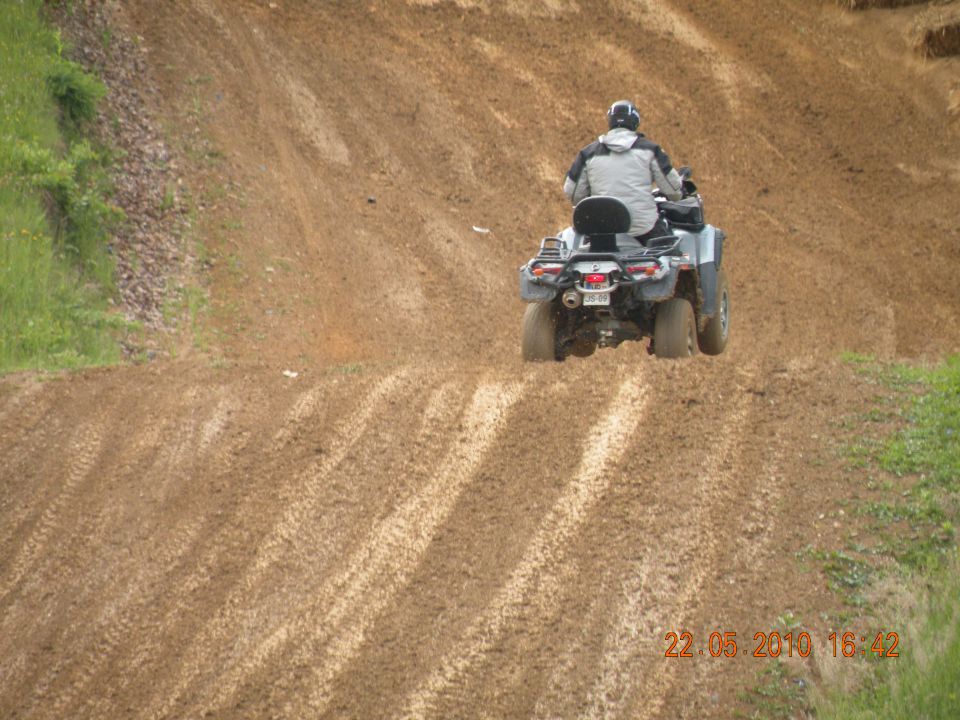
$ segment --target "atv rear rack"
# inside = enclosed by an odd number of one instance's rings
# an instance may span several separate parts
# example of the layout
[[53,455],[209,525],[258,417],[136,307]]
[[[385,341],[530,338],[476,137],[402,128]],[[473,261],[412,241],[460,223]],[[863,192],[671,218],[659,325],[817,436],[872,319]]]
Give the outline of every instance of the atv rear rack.
[[535,260],[566,260],[570,255],[570,250],[567,246],[566,241],[556,237],[548,237],[541,241],[540,248]]

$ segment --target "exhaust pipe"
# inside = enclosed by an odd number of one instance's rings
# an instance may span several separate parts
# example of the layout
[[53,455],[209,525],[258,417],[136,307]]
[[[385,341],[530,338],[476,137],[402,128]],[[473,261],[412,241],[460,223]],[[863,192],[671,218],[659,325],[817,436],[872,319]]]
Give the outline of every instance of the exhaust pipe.
[[570,288],[563,293],[562,300],[563,304],[569,309],[576,309],[581,305],[582,301],[581,295],[577,290]]

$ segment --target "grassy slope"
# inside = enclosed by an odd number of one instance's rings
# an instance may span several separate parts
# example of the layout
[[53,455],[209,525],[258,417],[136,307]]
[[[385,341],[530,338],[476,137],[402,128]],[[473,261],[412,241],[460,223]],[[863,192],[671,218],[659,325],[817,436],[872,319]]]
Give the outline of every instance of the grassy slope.
[[[960,563],[954,530],[960,511],[960,356],[933,370],[899,368],[886,377],[892,387],[920,387],[907,412],[908,426],[875,455],[877,464],[890,473],[914,477],[914,484],[897,503],[884,507],[879,527],[885,553],[898,561],[905,593],[914,599],[913,610],[886,609],[891,626],[902,630],[901,657],[875,662],[860,693],[850,696],[838,691],[827,694],[818,708],[818,717],[840,720],[913,718],[934,720],[960,717]],[[877,507],[868,510],[876,515]]]
[[[78,127],[101,91],[97,83],[61,57],[60,37],[41,22],[39,0],[6,3],[0,15],[0,164],[0,370],[69,367],[117,361],[118,347],[108,328],[116,322],[105,312],[112,279],[112,265],[105,250],[105,226],[115,213],[104,201],[104,177],[98,156],[79,137]],[[60,78],[60,104],[54,99],[52,78]]]

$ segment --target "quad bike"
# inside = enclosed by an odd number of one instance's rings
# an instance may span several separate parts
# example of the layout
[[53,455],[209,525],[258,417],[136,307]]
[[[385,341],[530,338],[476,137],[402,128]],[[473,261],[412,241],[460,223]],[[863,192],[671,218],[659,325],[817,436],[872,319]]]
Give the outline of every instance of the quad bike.
[[556,236],[543,239],[538,254],[520,269],[520,294],[527,304],[522,326],[522,354],[526,361],[562,361],[569,356],[588,357],[599,347],[615,347],[628,340],[652,339],[648,350],[660,358],[691,357],[699,350],[711,356],[724,352],[729,336],[729,288],[721,263],[725,233],[704,222],[702,201],[686,167],[683,171],[685,197],[678,202],[669,202],[658,192],[655,197],[670,234],[641,243],[628,233],[631,222],[629,210],[619,199],[597,195],[581,201],[574,210],[573,225]]

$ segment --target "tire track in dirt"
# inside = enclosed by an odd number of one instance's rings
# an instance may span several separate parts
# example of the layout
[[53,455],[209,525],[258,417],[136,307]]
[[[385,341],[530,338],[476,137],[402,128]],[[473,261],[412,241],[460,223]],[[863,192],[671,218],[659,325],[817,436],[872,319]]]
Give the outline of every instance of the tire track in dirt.
[[574,536],[592,505],[602,493],[611,479],[606,470],[617,462],[627,446],[626,440],[635,431],[646,409],[646,390],[640,375],[634,375],[621,384],[608,407],[608,411],[589,434],[591,439],[583,454],[577,476],[567,488],[543,522],[521,561],[485,612],[467,631],[463,640],[442,658],[433,672],[405,701],[401,716],[407,718],[420,718],[430,714],[438,697],[468,671],[497,641],[508,625],[519,613],[526,597],[544,587],[543,597],[550,597],[555,586],[550,569],[559,562],[570,539]]
[[384,401],[399,388],[419,381],[419,372],[409,367],[404,367],[379,380],[367,396],[357,403],[353,414],[334,431],[334,438],[344,439],[327,449],[322,460],[304,473],[300,481],[295,484],[296,496],[271,534],[258,549],[257,556],[244,583],[244,587],[251,587],[269,566],[273,565],[283,553],[287,553],[301,545],[298,539],[306,537],[305,545],[319,545],[313,539],[310,523],[314,508],[328,476],[344,459],[349,451],[361,438],[378,412],[382,412]]
[[280,427],[273,436],[271,451],[275,453],[281,452],[291,443],[296,440],[302,423],[316,412],[319,404],[328,390],[327,384],[319,384],[301,394],[287,414]]
[[0,585],[0,606],[5,604],[28,570],[43,556],[47,542],[56,530],[59,519],[63,512],[74,500],[78,485],[84,481],[93,469],[98,459],[102,448],[105,425],[101,418],[81,427],[77,432],[68,452],[70,466],[60,490],[43,512],[35,528],[17,553],[8,572]]
[[[189,538],[192,549],[179,542],[175,547],[162,549],[162,570],[153,576],[153,594],[143,596],[135,609],[131,606],[127,614],[137,617],[136,633],[128,636],[138,638],[133,648],[118,647],[113,662],[114,667],[123,667],[123,675],[112,683],[116,691],[113,698],[99,696],[87,702],[90,716],[108,717],[117,715],[124,708],[117,704],[130,687],[143,680],[150,671],[148,664],[163,656],[165,642],[170,641],[164,636],[184,618],[183,598],[194,598],[218,572],[217,563],[230,550],[221,534],[210,528],[204,537],[199,526],[194,532],[189,519],[180,524],[188,528],[180,532],[178,537]],[[219,391],[220,401],[213,415],[200,426],[199,452],[207,452],[207,462],[196,469],[210,478],[222,478],[229,482],[234,475],[234,467],[239,461],[236,453],[250,442],[249,433],[241,431],[231,438],[214,443],[212,435],[220,435],[231,422],[226,418],[240,407],[232,388]],[[299,396],[287,414],[287,420],[274,437],[274,442],[288,427],[288,422],[305,422],[317,411],[317,407],[325,392],[329,392],[336,379],[329,378]],[[241,519],[258,512],[256,496],[245,498],[245,503],[236,512],[236,518]],[[158,601],[157,593],[172,602],[164,609]],[[164,586],[176,587],[176,594],[169,598]],[[211,517],[201,518],[206,525],[216,524]],[[177,577],[177,569],[185,569],[185,577]],[[276,448],[264,448],[266,456]]]
[[294,616],[268,637],[236,671],[221,677],[220,690],[213,702],[213,707],[222,707],[245,680],[285,646],[296,643],[292,651],[285,654],[285,664],[294,667],[313,667],[312,693],[305,701],[312,716],[324,713],[334,680],[357,654],[371,625],[402,589],[456,503],[464,487],[472,481],[476,471],[506,423],[509,411],[523,394],[523,384],[481,381],[458,423],[451,424],[461,429],[451,436],[444,431],[451,419],[442,409],[449,386],[436,390],[427,410],[423,432],[439,452],[447,445],[446,457],[434,464],[429,453],[418,452],[419,461],[438,469],[430,474],[424,487],[415,489],[391,514],[374,526],[340,571],[315,593],[319,600],[306,607],[297,608]]
[[[350,161],[350,150],[304,77],[303,68],[290,68],[287,58],[288,47],[277,45],[270,39],[268,27],[245,17],[249,9],[233,5],[228,12],[221,12],[206,0],[194,0],[193,7],[216,24],[225,46],[217,49],[219,55],[238,64],[237,71],[247,92],[252,92],[261,141],[266,140],[275,156],[278,181],[286,191],[281,201],[292,211],[287,214],[295,227],[288,249],[318,261],[317,235],[332,230],[323,221],[322,205],[329,206],[337,202],[327,184],[305,183],[303,179],[313,177],[318,168],[304,156],[301,137],[307,137],[329,171],[342,172]],[[362,356],[364,347],[376,352],[381,349],[364,342],[365,335],[356,333],[356,327],[344,320],[341,298],[349,296],[354,288],[345,286],[346,277],[338,272],[326,274],[327,292],[310,305],[327,339],[322,349],[331,357],[343,359]],[[357,252],[346,252],[337,242],[326,246],[321,260],[326,266],[357,267]],[[393,283],[392,275],[386,275],[381,283]],[[396,286],[393,293],[402,294],[403,286]]]
[[778,507],[782,497],[784,477],[783,468],[783,451],[779,439],[774,435],[768,442],[765,461],[759,472],[760,481],[749,499],[745,499],[746,510],[741,517],[740,523],[741,535],[750,541],[738,544],[735,552],[736,564],[742,567],[754,567],[768,548],[772,538],[772,529],[769,521],[770,509]]
[[[202,525],[202,518],[190,518],[170,528],[170,536],[175,542],[167,542],[153,553],[149,563],[141,562],[131,577],[125,577],[125,582],[117,588],[121,594],[105,600],[95,621],[82,630],[89,640],[76,642],[83,645],[82,651],[68,657],[64,657],[50,668],[45,678],[39,683],[39,687],[53,687],[55,681],[60,686],[67,682],[66,689],[58,693],[50,703],[54,717],[78,717],[90,715],[90,706],[98,700],[96,693],[85,693],[92,682],[113,659],[119,648],[133,637],[152,598],[146,591],[160,583],[171,567],[181,559],[191,547]],[[36,709],[32,707],[27,710],[28,715]]]
[[[45,397],[41,396],[9,421],[3,423],[3,472],[0,484],[0,511],[4,520],[0,532],[0,548],[8,548],[17,536],[22,535],[43,501],[44,494],[56,492],[56,472],[60,458],[50,458],[45,450],[64,428],[60,415],[51,411],[53,392]],[[20,495],[19,488],[30,487],[29,499],[22,499],[18,505],[12,504],[11,499]],[[14,550],[10,548],[0,561],[0,570],[12,559]]]
[[[738,519],[733,536],[744,539],[735,548],[729,565],[738,569],[751,570],[762,566],[763,558],[769,548],[775,528],[769,525],[770,508],[777,507],[782,493],[782,456],[777,445],[777,440],[772,440],[765,455],[766,459],[757,472],[758,483],[741,503],[749,509]],[[700,663],[692,671],[694,678],[693,686],[697,688],[718,687],[723,680],[719,676],[726,669],[713,663]],[[712,589],[702,593],[707,597],[721,595],[723,590]],[[707,603],[701,602],[698,614],[709,612]],[[687,618],[686,627],[696,627],[693,618]],[[660,704],[661,711],[669,711],[670,707]],[[681,680],[675,677],[671,686],[676,686]]]
[[[95,592],[103,605],[94,619],[83,628],[81,639],[74,641],[80,652],[53,664],[38,685],[45,688],[69,678],[66,690],[57,695],[51,704],[56,717],[71,717],[87,711],[97,694],[80,697],[90,684],[113,658],[124,642],[134,635],[153,598],[152,593],[180,560],[190,554],[204,521],[202,515],[191,513],[177,519],[153,545],[148,562],[120,556],[107,562],[109,575],[126,578],[124,582]],[[189,489],[181,480],[187,482],[198,473],[205,455],[222,430],[229,410],[235,403],[220,390],[205,394],[194,384],[182,394],[177,406],[170,414],[171,424],[157,432],[162,437],[173,439],[164,442],[156,458],[143,471],[142,480],[148,482],[154,494],[161,499],[161,507],[169,505],[176,495],[188,493]],[[106,515],[109,509],[101,505],[90,512],[84,512],[75,532],[78,538],[107,538],[115,534]],[[147,420],[136,423],[141,427],[154,428],[155,424]],[[127,441],[139,447],[143,439],[133,436]],[[202,415],[204,408],[214,408],[205,419]],[[113,448],[113,453],[122,453],[124,448]]]
[[[654,457],[643,460],[640,466],[652,468],[652,476],[644,479],[644,495],[638,498],[611,498],[626,519],[643,513],[635,522],[638,528],[618,539],[616,557],[597,578],[580,577],[578,581],[598,588],[566,645],[555,651],[554,668],[543,685],[531,715],[541,718],[566,717],[575,707],[579,717],[622,717],[624,704],[630,698],[630,689],[639,671],[637,665],[661,648],[648,649],[647,645],[658,641],[656,619],[666,617],[671,621],[684,604],[675,599],[685,581],[687,565],[681,573],[674,573],[679,558],[689,558],[693,567],[702,561],[697,549],[702,517],[714,495],[706,490],[717,467],[729,462],[746,430],[748,396],[739,388],[730,390],[736,399],[714,422],[725,429],[711,452],[696,463],[703,471],[690,479],[678,479],[673,459]],[[693,507],[678,515],[678,499],[694,495]],[[560,586],[573,584],[573,568],[563,569],[568,578]],[[658,437],[647,438],[652,447],[661,447]],[[665,523],[673,530],[665,533],[660,529]],[[655,529],[655,541],[651,542],[650,529]],[[583,657],[589,657],[586,673],[584,667]],[[651,494],[656,505],[648,506]],[[689,454],[678,449],[682,459]]]
[[306,470],[295,483],[296,494],[268,536],[258,548],[255,558],[246,571],[237,586],[225,601],[223,610],[205,626],[186,652],[172,688],[158,688],[148,706],[156,709],[151,713],[155,717],[165,717],[184,692],[202,672],[206,663],[204,654],[215,640],[229,635],[232,627],[238,625],[244,604],[244,600],[262,580],[267,571],[285,554],[302,554],[304,547],[315,547],[321,543],[309,526],[315,505],[331,472],[341,463],[369,426],[376,413],[382,410],[382,402],[401,385],[411,380],[415,373],[408,368],[403,368],[378,381],[371,391],[358,402],[352,414],[337,426],[333,434],[334,439],[321,460]]
[[19,686],[26,698],[24,680],[30,670],[29,656],[31,645],[12,642],[24,628],[34,628],[43,637],[57,632],[45,627],[52,618],[56,626],[56,617],[44,600],[51,595],[49,588],[52,577],[63,582],[67,570],[77,571],[76,567],[65,565],[64,557],[73,554],[75,549],[68,544],[56,542],[57,536],[66,533],[72,537],[74,527],[67,524],[86,493],[81,492],[101,460],[106,426],[103,416],[99,415],[75,431],[65,453],[71,465],[61,474],[51,470],[48,495],[41,502],[42,510],[31,528],[25,521],[13,537],[24,536],[18,549],[12,555],[12,561],[0,577],[0,607],[4,608],[0,621],[0,655],[6,659],[0,666],[0,698]]
[[[629,581],[624,601],[616,613],[613,628],[604,643],[607,648],[587,697],[588,717],[656,717],[673,681],[677,668],[662,657],[661,638],[642,632],[644,628],[683,627],[686,615],[708,574],[712,572],[725,530],[729,532],[730,505],[741,498],[734,490],[742,481],[745,469],[740,462],[751,399],[750,394],[740,393],[736,407],[724,423],[716,451],[706,457],[702,464],[703,472],[695,487],[694,508],[691,515],[674,519],[668,532],[660,538],[640,566],[627,571]],[[671,557],[692,558],[675,580],[661,570],[669,564]],[[652,676],[645,675],[643,668],[649,658],[656,658]],[[641,707],[635,707],[635,697],[643,697]],[[690,532],[694,529],[708,528],[714,532]],[[659,598],[655,605],[648,602],[652,598]]]
[[[627,597],[618,615],[617,626],[610,643],[612,650],[605,654],[597,680],[589,696],[592,717],[615,717],[627,715],[642,718],[657,718],[680,667],[662,657],[662,637],[648,635],[638,643],[638,628],[682,628],[708,574],[712,572],[720,545],[719,539],[729,532],[729,519],[734,514],[726,512],[736,500],[742,499],[731,490],[747,469],[739,464],[739,453],[746,439],[742,433],[751,396],[743,395],[730,423],[725,428],[718,452],[706,463],[707,471],[701,478],[692,515],[673,525],[672,530],[658,546],[671,549],[670,555],[693,558],[676,577],[678,581],[659,588],[657,569],[669,562],[669,555],[649,559],[635,573],[640,582]],[[668,602],[659,602],[652,608],[645,606],[644,599],[650,597],[669,598]],[[649,658],[655,658],[652,675],[644,674],[642,669]]]
[[[710,437],[708,428],[720,428],[736,417],[739,388],[723,385],[722,396],[711,390],[717,384],[697,382],[695,375],[658,364],[645,369],[647,384],[652,389],[645,420],[623,450],[624,460],[604,471],[612,475],[600,501],[591,508],[579,534],[566,545],[566,553],[556,560],[550,573],[541,575],[538,587],[525,598],[500,638],[493,638],[488,650],[456,687],[444,691],[429,714],[442,716],[465,706],[484,707],[494,715],[559,717],[584,716],[587,677],[600,663],[599,639],[611,631],[609,626],[620,607],[623,580],[636,570],[636,558],[659,534],[663,519],[676,517],[678,506],[684,507],[679,522],[689,515],[691,502],[686,501],[699,476],[685,469],[689,459],[697,468],[700,438]],[[679,428],[657,419],[672,416],[692,395],[696,412]],[[464,633],[457,628],[452,643]],[[550,684],[557,689],[551,703]],[[722,379],[710,372],[707,378]],[[590,404],[598,413],[603,409]],[[584,437],[591,435],[584,426]]]
[[[522,399],[516,405],[495,444],[476,471],[476,480],[464,487],[452,511],[394,599],[367,628],[362,645],[332,683],[324,717],[393,717],[409,690],[413,689],[492,601],[540,527],[541,522],[576,472],[586,443],[587,423],[577,431],[566,421],[572,408],[586,403],[597,412],[605,410],[608,393],[615,391],[616,385],[594,395],[591,366],[575,360],[558,372],[553,366],[525,366],[518,362],[498,369],[508,378],[530,377]],[[262,688],[277,675],[266,668],[249,681],[236,701],[245,707],[266,700]],[[312,674],[284,672],[280,683],[287,697],[306,698],[313,692]],[[468,707],[484,708],[493,716],[501,714],[488,703],[458,694],[452,717]],[[635,369],[634,364],[601,361],[603,368],[614,369],[620,379]],[[529,631],[525,619],[517,624],[522,635]]]
[[664,0],[635,0],[635,2],[622,3],[622,8],[627,15],[644,24],[649,23],[652,18],[656,18],[657,27],[664,33],[674,37],[697,52],[710,59],[706,66],[722,89],[732,110],[738,111],[743,104],[743,88],[758,89],[772,86],[771,80],[752,67],[746,66],[740,61],[733,59],[727,54],[695,24]]
[[[307,634],[303,626],[311,623],[318,612],[318,601],[310,599],[306,604],[294,602],[285,603],[281,609],[276,609],[255,629],[248,630],[240,648],[235,651],[236,662],[231,665],[224,663],[216,688],[211,689],[206,697],[195,702],[196,707],[203,708],[223,702],[227,694],[234,692],[241,681],[265,662],[274,651],[281,647],[281,643],[300,633]],[[445,435],[444,428],[454,425],[459,407],[457,398],[461,393],[460,386],[451,382],[447,382],[432,391],[424,409],[423,419],[413,442],[417,449],[418,462],[432,464],[432,455],[444,447]],[[298,422],[311,413],[318,399],[320,388],[314,388],[300,396],[295,403],[281,429],[274,438],[290,438],[294,419]],[[330,582],[325,582],[317,589],[304,590],[308,596],[319,595],[329,602],[335,602],[326,597],[333,591],[329,589]],[[429,439],[425,447],[418,438]],[[211,700],[213,693],[218,696]],[[299,628],[296,632],[291,627]]]
[[[228,38],[233,43],[234,53],[241,61],[248,78],[254,85],[260,100],[257,110],[264,116],[261,124],[267,133],[279,160],[283,175],[290,178],[309,176],[309,169],[305,167],[293,140],[283,131],[285,117],[277,110],[291,101],[290,90],[277,75],[267,70],[274,66],[269,62],[270,48],[260,28],[246,24],[238,13],[228,20],[229,26]],[[287,185],[292,196],[288,197],[300,225],[301,243],[305,243],[319,225],[312,204],[299,183]],[[342,153],[345,157],[349,153],[344,146]],[[324,312],[326,306],[320,306],[319,311]]]
[[[202,425],[199,430],[198,454],[203,454],[216,448],[229,422],[229,417],[239,408],[236,399],[224,395],[222,390],[219,398],[216,402],[216,406],[212,414]],[[219,457],[226,457],[222,453]]]
[[[56,635],[48,639],[49,644],[58,647],[70,646],[79,649],[91,644],[104,648],[102,634],[113,632],[112,623],[102,623],[96,605],[103,601],[109,608],[114,600],[113,595],[127,592],[123,583],[110,584],[104,589],[102,579],[122,577],[125,563],[129,558],[113,552],[114,537],[108,526],[121,524],[125,504],[106,503],[96,497],[105,489],[98,478],[91,483],[97,491],[78,492],[68,508],[64,508],[64,529],[60,544],[69,555],[48,561],[49,568],[35,569],[31,583],[20,587],[20,604],[27,606],[18,613],[11,612],[9,620],[30,623],[29,608],[34,605],[43,606],[43,591],[49,575],[56,576],[64,586],[70,587],[76,616],[84,618],[77,628],[60,629]],[[126,435],[126,446],[115,442],[103,450],[100,478],[118,474],[118,460],[129,455],[142,457],[146,448],[151,447],[156,453],[151,464],[167,469],[172,447],[179,447],[190,434],[184,427],[183,418],[186,414],[181,409],[158,422],[135,420],[126,412],[125,422],[114,419],[114,426],[131,426],[143,428],[143,435]],[[32,682],[32,702],[25,711],[29,714],[38,704],[56,703],[55,684],[69,682],[63,695],[71,697],[86,683],[85,667],[77,666],[75,654],[65,652],[46,665]],[[96,572],[73,566],[69,557],[88,555],[92,552],[98,555]],[[121,393],[112,397],[113,408],[101,407],[100,411],[104,416],[119,407],[136,407],[129,396]],[[86,658],[94,663],[105,658],[96,649]],[[172,442],[160,443],[160,437],[172,437]],[[187,396],[196,399],[196,390],[189,390]],[[142,464],[138,467],[149,477],[149,470]],[[57,612],[56,606],[47,608],[47,612]],[[97,603],[90,602],[93,595]]]
[[[334,715],[391,715],[404,700],[410,712],[451,715],[664,716],[689,693],[730,674],[705,664],[679,671],[665,663],[652,626],[709,623],[717,612],[759,618],[764,605],[728,586],[729,573],[762,575],[780,561],[772,555],[806,530],[795,507],[764,517],[771,504],[809,492],[787,458],[810,440],[799,432],[816,400],[794,387],[785,389],[782,415],[746,395],[735,362],[796,355],[827,376],[836,369],[810,359],[843,346],[887,356],[956,342],[952,325],[930,340],[908,321],[930,305],[939,319],[957,316],[949,273],[934,268],[912,297],[878,304],[895,273],[924,280],[927,266],[904,263],[903,237],[925,237],[933,259],[947,246],[930,217],[936,205],[887,173],[897,153],[914,156],[918,167],[949,151],[940,118],[918,115],[911,100],[872,78],[830,76],[837,49],[855,37],[794,2],[612,2],[592,8],[573,2],[432,2],[429,10],[388,0],[367,8],[336,3],[195,0],[182,4],[129,4],[156,64],[173,59],[162,102],[176,103],[186,72],[212,84],[194,89],[211,111],[197,122],[199,135],[217,123],[225,164],[203,169],[217,179],[240,167],[263,201],[242,211],[253,232],[235,242],[252,256],[305,254],[321,270],[298,281],[318,312],[288,314],[262,348],[244,352],[228,396],[159,362],[152,374],[130,368],[61,378],[30,395],[0,396],[0,449],[6,471],[24,475],[0,483],[0,629],[0,716],[194,716],[209,711],[223,716]],[[612,98],[631,93],[662,99],[650,113],[655,137],[716,164],[706,187],[736,241],[730,258],[739,269],[743,344],[728,357],[670,367],[619,349],[647,382],[620,417],[638,425],[644,437],[610,444],[574,425],[581,403],[602,414],[627,366],[600,357],[532,371],[502,358],[515,349],[514,327],[503,324],[506,283],[556,196],[558,217],[568,215],[553,181],[538,187],[537,174],[562,177],[567,152]],[[299,385],[276,382],[278,355],[331,347],[342,333],[343,357],[385,349],[413,367],[357,425],[352,393],[362,402],[383,378],[383,367],[345,382],[328,405],[325,381],[294,398]],[[384,279],[381,297],[359,296],[327,264],[424,276],[404,299]],[[69,481],[83,422],[110,422],[85,478]],[[844,129],[870,96],[883,100],[862,117],[865,138],[904,129],[893,154]],[[458,229],[496,217],[498,231],[480,240]],[[509,403],[510,420],[482,423],[482,408]],[[484,286],[473,271],[479,257],[502,278]],[[457,362],[452,380],[435,353],[446,344]],[[786,428],[781,440],[749,439],[766,435],[765,423]],[[590,476],[589,459],[624,482]],[[405,443],[414,428],[435,434],[420,445]],[[670,51],[663,72],[636,74]],[[690,101],[735,113],[689,113]],[[492,369],[475,361],[475,347],[497,361]],[[832,308],[817,303],[827,290],[840,293]],[[466,446],[484,450],[479,460],[458,455]],[[911,77],[879,64],[899,85]],[[480,428],[446,428],[464,416]],[[906,211],[878,201],[897,195]],[[516,390],[516,399],[495,394],[500,385]]]

